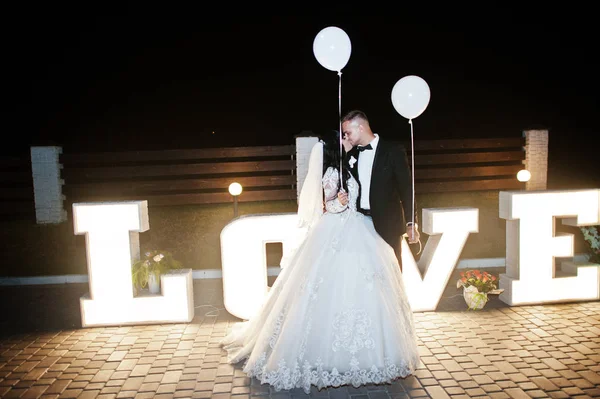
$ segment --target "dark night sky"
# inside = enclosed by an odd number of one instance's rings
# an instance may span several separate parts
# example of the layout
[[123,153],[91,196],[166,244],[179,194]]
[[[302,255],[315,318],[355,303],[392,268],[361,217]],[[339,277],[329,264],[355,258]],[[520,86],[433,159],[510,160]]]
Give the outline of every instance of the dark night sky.
[[395,111],[391,102],[391,88],[403,76],[414,74],[426,80],[431,90],[431,102],[425,112],[414,120],[415,138],[518,137],[524,128],[550,129],[550,180],[566,169],[589,174],[584,184],[600,184],[598,163],[577,154],[596,155],[589,141],[600,133],[598,114],[599,67],[596,58],[597,35],[587,23],[565,25],[540,18],[533,22],[521,23],[496,22],[460,23],[454,20],[443,23],[422,22],[426,18],[360,17],[338,13],[330,17],[283,16],[241,17],[221,17],[184,9],[167,12],[138,10],[113,14],[68,8],[38,9],[35,15],[16,14],[3,30],[7,91],[12,104],[6,116],[21,146],[55,144],[64,146],[65,150],[105,151],[285,144],[294,144],[294,135],[306,129],[318,133],[338,128],[338,75],[322,67],[315,58],[311,47],[317,32],[330,25],[344,29],[352,41],[352,54],[342,76],[342,111],[358,108],[367,112],[375,131],[387,137],[410,140],[410,128],[406,120]]

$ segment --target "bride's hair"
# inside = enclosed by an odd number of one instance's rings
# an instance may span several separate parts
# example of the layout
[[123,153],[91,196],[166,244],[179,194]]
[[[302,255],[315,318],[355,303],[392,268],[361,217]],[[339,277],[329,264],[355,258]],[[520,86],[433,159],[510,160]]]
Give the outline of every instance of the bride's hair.
[[[340,162],[340,138],[339,133],[336,129],[323,136],[324,147],[323,160],[323,175],[329,167],[333,167],[339,174]],[[341,148],[342,154],[342,175],[343,187],[346,192],[348,192],[348,187],[347,183],[350,177],[347,153],[342,144]],[[338,189],[339,187],[339,181],[338,183]]]

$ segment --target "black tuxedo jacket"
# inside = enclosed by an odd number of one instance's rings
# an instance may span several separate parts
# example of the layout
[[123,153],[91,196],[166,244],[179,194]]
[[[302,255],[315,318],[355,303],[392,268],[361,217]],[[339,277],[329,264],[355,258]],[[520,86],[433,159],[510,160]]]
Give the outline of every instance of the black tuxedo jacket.
[[[405,149],[401,144],[384,140],[380,135],[374,158],[371,177],[369,198],[371,214],[375,229],[386,242],[393,247],[400,263],[400,253],[402,235],[406,232],[406,223],[412,221],[412,183],[410,167]],[[350,170],[356,180],[360,182],[360,177],[358,173],[358,161]],[[355,147],[347,154],[359,160],[361,152]],[[356,207],[360,208],[360,199],[362,195],[362,189],[360,189]],[[415,203],[415,224],[417,221],[416,214],[417,212]]]

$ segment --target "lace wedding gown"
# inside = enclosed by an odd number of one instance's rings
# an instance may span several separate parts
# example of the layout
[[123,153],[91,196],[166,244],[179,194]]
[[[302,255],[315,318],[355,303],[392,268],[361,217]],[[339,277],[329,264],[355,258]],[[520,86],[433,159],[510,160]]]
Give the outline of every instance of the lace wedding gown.
[[355,387],[369,383],[382,384],[413,373],[420,361],[418,352],[412,312],[404,289],[402,276],[393,250],[376,232],[371,219],[356,211],[358,183],[351,177],[348,183],[349,204],[343,207],[337,199],[339,172],[330,167],[323,176],[323,186],[326,202],[326,211],[285,265],[274,283],[261,308],[251,320],[237,323],[221,343],[228,354],[228,361],[234,364],[246,359],[243,369],[248,375],[273,386],[275,390],[301,388],[308,394],[312,384],[319,389],[330,386],[336,387],[349,384]]

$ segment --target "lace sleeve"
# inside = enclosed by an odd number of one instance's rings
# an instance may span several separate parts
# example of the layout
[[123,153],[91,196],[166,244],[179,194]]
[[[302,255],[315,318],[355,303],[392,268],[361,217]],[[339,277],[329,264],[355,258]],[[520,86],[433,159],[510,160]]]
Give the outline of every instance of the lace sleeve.
[[347,209],[348,205],[342,205],[339,201],[337,195],[339,190],[338,185],[339,176],[336,170],[330,167],[327,170],[323,178],[323,187],[325,198],[325,207],[327,212],[332,213],[339,213]]

